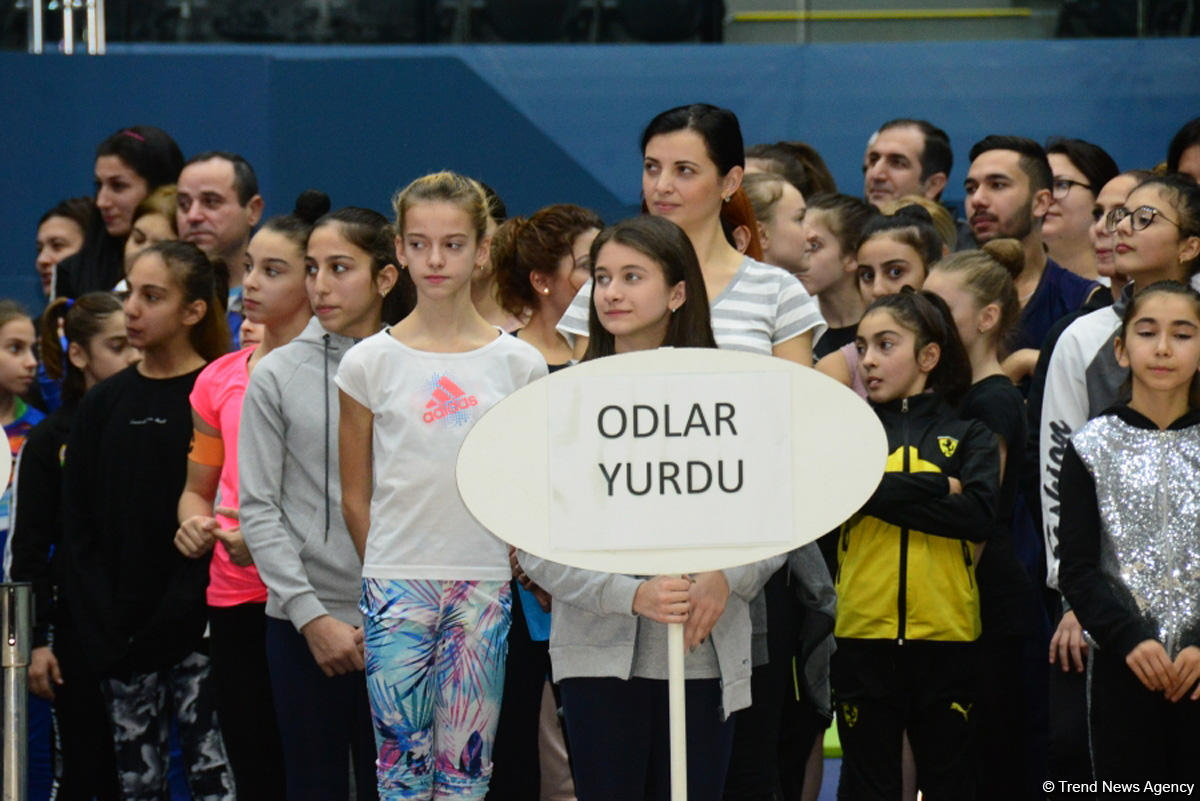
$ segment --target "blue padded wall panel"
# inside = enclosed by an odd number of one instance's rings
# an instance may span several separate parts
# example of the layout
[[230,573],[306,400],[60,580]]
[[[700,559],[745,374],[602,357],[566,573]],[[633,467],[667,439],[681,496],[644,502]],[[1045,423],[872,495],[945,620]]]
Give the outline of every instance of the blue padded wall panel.
[[287,212],[298,192],[312,185],[329,192],[335,205],[364,204],[386,212],[393,191],[424,171],[451,167],[478,176],[496,187],[514,213],[527,213],[547,203],[569,201],[591,206],[610,220],[635,211],[639,200],[639,132],[654,113],[680,103],[704,101],[730,106],[740,115],[747,144],[788,138],[805,140],[820,150],[844,192],[861,192],[861,158],[867,135],[885,119],[901,116],[925,117],[949,131],[957,160],[945,198],[959,201],[969,145],[987,133],[1080,136],[1106,147],[1123,167],[1150,166],[1164,157],[1167,140],[1183,121],[1200,114],[1200,39],[977,42],[786,46],[685,45],[340,47],[115,45],[104,58],[0,54],[0,119],[5,123],[0,181],[0,293],[40,306],[32,263],[35,219],[59,198],[90,192],[92,155],[96,142],[118,127],[139,122],[157,124],[174,134],[186,154],[213,147],[243,152],[258,170],[268,214]]

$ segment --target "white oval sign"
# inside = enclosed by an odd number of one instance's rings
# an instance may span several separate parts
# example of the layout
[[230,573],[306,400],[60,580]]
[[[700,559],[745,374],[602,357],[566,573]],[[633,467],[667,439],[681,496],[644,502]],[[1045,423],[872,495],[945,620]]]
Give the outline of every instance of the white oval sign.
[[887,455],[887,438],[873,410],[852,391],[824,375],[779,358],[720,349],[658,349],[587,361],[524,387],[489,410],[475,425],[460,448],[457,467],[458,490],[471,513],[489,530],[516,547],[563,564],[601,571],[640,574],[699,572],[750,563],[798,547],[837,527],[862,506],[880,482]]

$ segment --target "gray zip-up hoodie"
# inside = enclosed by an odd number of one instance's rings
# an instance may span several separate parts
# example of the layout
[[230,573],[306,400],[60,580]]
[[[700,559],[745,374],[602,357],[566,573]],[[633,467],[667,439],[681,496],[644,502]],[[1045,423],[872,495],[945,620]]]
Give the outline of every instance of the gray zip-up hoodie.
[[[599,572],[570,567],[519,551],[519,563],[533,580],[554,598],[549,649],[555,681],[575,677],[610,677],[629,679],[632,673],[637,632],[637,617],[632,608],[635,593],[642,580],[629,575]],[[784,554],[763,561],[723,570],[731,591],[724,611],[712,629],[711,635],[721,673],[722,716],[726,718],[750,704],[751,652],[751,625],[749,603],[784,560]]]
[[239,438],[240,526],[259,573],[268,589],[267,615],[290,620],[297,630],[324,613],[351,625],[360,626],[361,564],[342,516],[338,462],[338,394],[333,379],[343,356],[356,340],[325,331],[315,316],[297,338],[267,355],[253,371],[245,395]]

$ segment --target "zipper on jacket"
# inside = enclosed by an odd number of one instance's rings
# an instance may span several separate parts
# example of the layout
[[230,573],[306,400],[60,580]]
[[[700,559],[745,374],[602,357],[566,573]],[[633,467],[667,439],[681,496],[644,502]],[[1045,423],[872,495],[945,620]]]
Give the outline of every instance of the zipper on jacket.
[[974,588],[973,575],[972,577],[971,569],[973,561],[971,553],[971,548],[966,540],[962,540],[961,543],[968,581],[969,587]]
[[[1163,448],[1158,448],[1160,455],[1160,466],[1158,487],[1161,539],[1164,543],[1168,553],[1168,576],[1175,577],[1177,568],[1176,550],[1170,538],[1169,525],[1169,499],[1167,495],[1167,461],[1164,454],[1164,448],[1170,446],[1170,442],[1167,436],[1160,436]],[[1173,648],[1175,644],[1173,633],[1168,632],[1164,645],[1169,658],[1174,658]],[[1173,581],[1168,590],[1174,602],[1174,590],[1176,586]]]
[[[897,643],[903,646],[906,632],[906,596],[907,574],[907,557],[909,534],[908,527],[902,527],[900,534],[900,551],[898,585],[898,630]],[[901,403],[902,425],[903,469],[905,473],[910,472],[908,405],[908,398],[903,398]]]
[[850,527],[849,523],[843,523],[839,530],[839,535],[840,549],[842,553],[840,558],[837,559],[836,575],[833,578],[835,584],[840,581],[840,576],[846,552],[848,551],[848,542]]

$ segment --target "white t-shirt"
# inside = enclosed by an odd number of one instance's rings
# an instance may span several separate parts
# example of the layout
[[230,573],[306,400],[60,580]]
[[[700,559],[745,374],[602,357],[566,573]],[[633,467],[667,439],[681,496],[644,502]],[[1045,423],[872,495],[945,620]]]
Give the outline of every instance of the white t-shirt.
[[[827,327],[820,313],[818,303],[795,277],[784,269],[762,263],[745,256],[736,274],[726,287],[710,304],[711,322],[715,339],[719,347],[771,355],[774,346],[812,330],[814,343]],[[589,279],[581,288],[557,325],[557,329],[573,344],[575,336],[587,336],[592,283]]]
[[411,349],[385,330],[361,341],[343,357],[335,380],[340,390],[373,412],[373,486],[363,577],[380,579],[507,580],[511,577],[506,545],[472,518],[459,496],[455,480],[457,453],[468,431],[484,412],[513,391],[547,374],[544,358],[530,345],[502,332],[486,346],[463,353],[435,353]]

